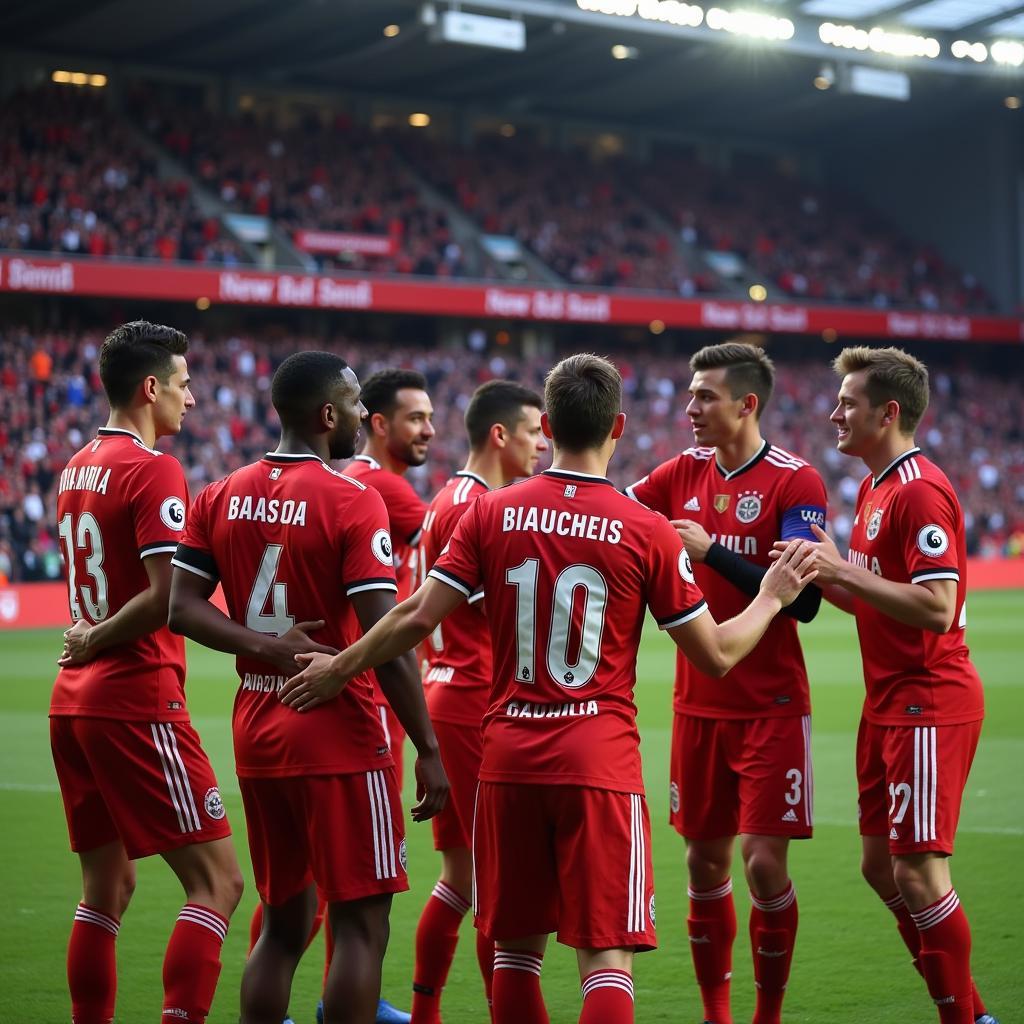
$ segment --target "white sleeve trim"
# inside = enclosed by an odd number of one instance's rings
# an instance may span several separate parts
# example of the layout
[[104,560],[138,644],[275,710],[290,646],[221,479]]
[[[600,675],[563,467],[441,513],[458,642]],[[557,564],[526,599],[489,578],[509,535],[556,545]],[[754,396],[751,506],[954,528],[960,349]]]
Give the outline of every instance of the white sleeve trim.
[[435,569],[433,569],[428,573],[428,577],[442,582],[464,594],[468,598],[472,598],[472,591],[460,581],[457,581],[450,576],[442,573]]
[[173,555],[177,549],[177,543],[172,543],[168,545],[150,548],[140,552],[140,560],[144,559],[152,555],[170,553]]
[[948,580],[959,581],[960,578],[958,573],[954,571],[944,570],[945,571],[927,572],[912,576],[912,581],[914,584],[932,580]]
[[705,600],[696,608],[689,611],[670,621],[663,624],[659,624],[659,629],[665,630],[673,628],[692,620],[708,611],[708,606]]
[[212,582],[218,582],[217,577],[214,576],[196,567],[172,557],[171,562],[172,566],[176,566],[206,579]]
[[378,590],[382,590],[397,593],[398,589],[396,584],[388,582],[372,582],[352,587],[346,590],[346,595],[350,596],[362,592]]
[[485,596],[485,592],[482,590],[478,590],[471,595],[468,599],[468,604],[473,604],[483,600]]

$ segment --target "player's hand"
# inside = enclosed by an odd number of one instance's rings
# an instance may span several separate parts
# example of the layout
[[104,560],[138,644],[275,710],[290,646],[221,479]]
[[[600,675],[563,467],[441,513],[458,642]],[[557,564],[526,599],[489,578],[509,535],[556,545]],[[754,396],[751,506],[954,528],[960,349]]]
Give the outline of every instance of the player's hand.
[[[811,529],[817,539],[816,543],[808,542],[814,551],[815,555],[814,567],[817,572],[818,584],[841,583],[840,575],[848,563],[840,553],[833,539],[818,524],[811,524]],[[773,560],[779,558],[787,545],[781,541],[775,543],[768,556]]]
[[425,821],[439,813],[444,807],[448,799],[449,783],[442,764],[439,751],[428,755],[418,755],[415,764],[416,790],[417,804],[411,808],[410,814],[414,821]]
[[282,702],[297,711],[305,711],[334,698],[342,691],[350,680],[333,668],[334,658],[325,652],[295,654],[295,661],[302,669],[287,682],[279,692],[279,697]]
[[296,662],[296,656],[300,654],[320,653],[332,656],[338,653],[336,649],[316,642],[307,635],[326,626],[324,620],[299,622],[273,642],[270,661],[287,676],[292,676],[299,672],[301,666]]
[[93,654],[89,646],[89,637],[92,627],[86,620],[80,619],[64,632],[64,642],[62,654],[56,661],[59,666],[64,667],[86,663],[92,659]]
[[817,573],[814,567],[816,554],[814,545],[807,541],[795,540],[787,544],[763,577],[760,586],[760,592],[769,594],[778,598],[784,607],[792,603],[808,583],[816,578]]
[[711,537],[701,525],[690,519],[671,520],[671,525],[676,528],[692,561],[702,563],[705,559],[708,550],[712,543]]

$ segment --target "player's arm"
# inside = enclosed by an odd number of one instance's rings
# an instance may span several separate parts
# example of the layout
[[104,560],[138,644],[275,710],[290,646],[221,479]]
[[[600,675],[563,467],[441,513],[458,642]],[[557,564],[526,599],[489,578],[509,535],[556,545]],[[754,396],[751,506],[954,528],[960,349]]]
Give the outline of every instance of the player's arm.
[[667,632],[686,657],[703,673],[716,677],[723,676],[754,648],[772,620],[782,607],[791,603],[815,577],[813,546],[803,541],[789,542],[783,553],[764,574],[757,594],[748,606],[736,616],[720,624],[708,613],[695,616],[676,626],[668,627]]
[[175,564],[171,578],[168,623],[170,629],[214,650],[254,659],[275,667],[287,677],[298,671],[295,656],[300,653],[319,652],[329,655],[335,653],[335,649],[315,642],[307,634],[324,627],[324,620],[300,622],[280,636],[253,631],[233,620],[210,601],[218,581],[205,570],[191,563],[198,561],[202,554],[181,544],[174,558]]
[[[703,562],[749,597],[756,597],[768,568],[755,563],[713,541],[701,524],[689,519],[672,520],[694,562]],[[802,622],[811,622],[818,612],[822,596],[820,588],[812,584],[804,588],[793,602],[783,608],[782,612]]]
[[820,578],[827,584],[833,584],[903,624],[941,634],[947,632],[953,624],[957,597],[957,581],[953,579],[933,579],[915,583],[905,583],[889,580],[843,559],[834,542],[824,530],[814,525],[813,529],[818,542],[813,545],[815,552],[815,564]]
[[[375,622],[371,621],[363,637],[333,657],[315,655],[298,657],[304,669],[291,679],[280,692],[281,700],[297,710],[304,710],[334,697],[354,676],[400,657],[410,651],[433,631],[444,617],[466,599],[463,593],[430,577],[407,599],[394,606]],[[379,670],[377,674],[383,689],[384,681]]]
[[93,625],[82,618],[65,632],[64,652],[57,662],[61,667],[86,663],[108,648],[130,643],[161,628],[167,623],[169,594],[171,585],[171,555],[164,553],[156,553],[142,559],[149,583],[149,587],[135,595],[110,617]]

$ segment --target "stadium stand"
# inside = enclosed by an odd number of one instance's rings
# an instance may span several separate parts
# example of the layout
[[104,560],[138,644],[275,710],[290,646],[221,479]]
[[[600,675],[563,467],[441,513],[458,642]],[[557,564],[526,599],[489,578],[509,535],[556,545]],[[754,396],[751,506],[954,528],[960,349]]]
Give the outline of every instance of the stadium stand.
[[[332,348],[347,357],[363,377],[385,365],[411,366],[427,375],[435,409],[436,434],[427,466],[410,472],[410,479],[425,497],[434,494],[466,457],[462,416],[473,388],[491,377],[513,374],[524,383],[539,387],[553,357],[518,358],[510,354],[389,346],[348,338],[324,339],[267,332],[207,338],[194,334],[188,359],[199,406],[171,448],[185,467],[193,491],[260,456],[276,439],[276,418],[269,401],[269,380],[276,365],[300,347]],[[0,332],[0,448],[4,471],[0,480],[0,574],[15,582],[60,578],[60,560],[54,527],[56,474],[105,418],[106,408],[95,367],[101,332],[38,332],[11,326]],[[971,554],[1024,555],[1024,401],[1013,381],[989,372],[935,365],[932,372],[933,402],[918,436],[926,450],[938,453],[964,504]],[[857,467],[837,453],[828,419],[836,384],[827,360],[780,362],[775,397],[764,428],[768,439],[816,463],[828,483],[833,530],[841,539],[847,535],[859,478]],[[685,357],[648,356],[633,348],[609,352],[619,362],[627,389],[628,433],[611,466],[616,484],[623,487],[689,444],[692,437],[685,411],[689,372]]]

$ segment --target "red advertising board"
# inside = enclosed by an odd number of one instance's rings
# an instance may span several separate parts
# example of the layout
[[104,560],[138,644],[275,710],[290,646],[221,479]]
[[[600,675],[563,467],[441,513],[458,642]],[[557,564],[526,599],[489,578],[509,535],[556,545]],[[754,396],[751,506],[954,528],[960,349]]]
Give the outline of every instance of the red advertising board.
[[1024,341],[1024,319],[794,304],[741,302],[718,299],[685,299],[649,294],[477,283],[457,283],[419,278],[337,276],[180,265],[137,264],[93,259],[66,259],[7,254],[0,256],[0,292],[111,297],[234,304],[252,306],[360,310],[480,318],[646,326],[656,320],[671,328],[694,328],[817,335],[832,330],[841,338],[924,339],[1018,343]]

